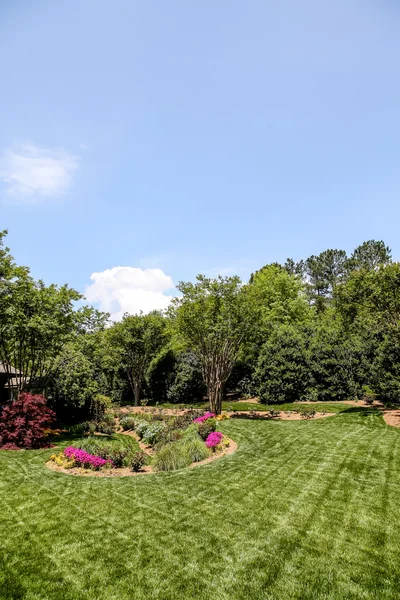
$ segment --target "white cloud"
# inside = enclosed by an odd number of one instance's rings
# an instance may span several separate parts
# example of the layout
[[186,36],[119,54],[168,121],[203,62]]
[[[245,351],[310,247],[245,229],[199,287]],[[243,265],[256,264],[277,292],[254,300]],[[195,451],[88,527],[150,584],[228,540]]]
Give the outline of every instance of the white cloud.
[[164,293],[174,288],[173,280],[160,269],[143,269],[126,266],[119,266],[99,272],[93,273],[90,277],[92,283],[86,287],[85,296],[88,301],[99,305],[100,310],[111,313],[112,320],[120,320],[125,312],[135,314],[141,311],[145,314],[153,310],[166,308],[174,297]]
[[4,151],[0,159],[0,180],[5,183],[8,196],[15,198],[32,201],[36,201],[42,197],[56,197],[62,195],[71,185],[73,175],[78,166],[78,157],[62,148],[45,148],[39,147],[30,142],[20,144],[16,144]]

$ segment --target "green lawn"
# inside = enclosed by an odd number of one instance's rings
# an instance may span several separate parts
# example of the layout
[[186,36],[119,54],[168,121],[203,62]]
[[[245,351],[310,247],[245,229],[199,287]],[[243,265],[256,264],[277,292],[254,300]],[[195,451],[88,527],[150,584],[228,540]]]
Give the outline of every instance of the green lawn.
[[[302,408],[306,408],[310,410],[323,411],[335,413],[340,412],[349,408],[349,405],[338,402],[319,402],[315,404],[289,403],[279,404],[270,404],[252,403],[233,401],[223,401],[222,406],[222,411],[249,411],[268,411],[272,409],[275,410],[286,411],[301,410]],[[199,409],[209,409],[209,405],[207,401],[206,403],[201,403],[182,405],[170,403],[163,403],[158,406],[162,408],[177,409],[181,406],[188,408],[192,406]]]
[[0,599],[49,600],[169,600],[192,599],[241,600],[398,599],[400,595],[400,530],[398,519],[400,500],[400,431],[385,425],[378,410],[349,408],[327,420],[279,422],[232,419],[221,423],[221,428],[240,444],[236,454],[197,468],[173,473],[126,478],[81,478],[49,471],[43,464],[53,451],[0,451]]

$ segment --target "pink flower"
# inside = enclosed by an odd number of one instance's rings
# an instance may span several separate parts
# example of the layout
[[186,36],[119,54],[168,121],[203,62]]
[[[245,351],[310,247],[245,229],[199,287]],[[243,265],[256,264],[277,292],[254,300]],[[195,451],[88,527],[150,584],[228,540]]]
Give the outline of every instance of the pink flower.
[[223,434],[220,432],[216,431],[209,434],[205,442],[206,446],[209,448],[213,448],[219,445],[223,438]]
[[201,416],[195,419],[194,420],[195,423],[201,423],[211,418],[215,418],[215,414],[210,412],[208,412]]
[[70,446],[64,450],[64,454],[69,458],[73,458],[76,464],[85,468],[92,468],[97,470],[106,465],[113,466],[113,462],[111,460],[107,460],[95,455],[92,455],[81,449]]

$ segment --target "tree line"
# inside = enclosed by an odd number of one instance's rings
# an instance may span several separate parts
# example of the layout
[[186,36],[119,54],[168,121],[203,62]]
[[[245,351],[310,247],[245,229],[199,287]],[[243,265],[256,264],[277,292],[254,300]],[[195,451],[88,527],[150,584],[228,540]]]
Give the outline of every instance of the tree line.
[[110,322],[109,315],[81,304],[83,296],[67,286],[46,285],[32,277],[28,268],[17,265],[5,243],[5,231],[0,234],[0,359],[6,369],[17,368],[13,384],[19,390],[45,391],[50,405],[65,422],[82,419],[98,397],[106,396],[115,402],[155,402],[193,403],[207,397],[213,412],[220,413],[224,394],[256,395],[264,402],[272,403],[303,400],[335,400],[375,396],[384,402],[397,402],[400,395],[400,264],[392,261],[391,250],[381,241],[366,241],[349,256],[342,250],[330,249],[301,261],[288,260],[283,264],[269,264],[252,274],[247,284],[236,277],[208,278],[200,274],[194,282],[182,282],[177,286],[180,292],[167,311],[125,316],[119,323]]

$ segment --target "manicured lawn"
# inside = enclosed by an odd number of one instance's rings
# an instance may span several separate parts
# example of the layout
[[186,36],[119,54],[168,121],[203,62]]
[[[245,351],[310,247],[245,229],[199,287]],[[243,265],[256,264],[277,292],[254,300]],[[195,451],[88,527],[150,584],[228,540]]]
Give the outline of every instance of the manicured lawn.
[[[277,404],[270,404],[252,403],[233,401],[223,401],[222,406],[223,411],[249,411],[268,411],[272,410],[289,411],[300,410],[303,408],[307,408],[308,410],[323,411],[334,413],[340,412],[349,408],[348,404],[337,402],[320,402],[312,404],[293,403]],[[181,406],[185,406],[187,408],[193,407],[201,409],[209,409],[209,404],[207,402],[188,405],[182,405],[170,403],[165,403],[158,405],[162,408],[177,409]]]
[[0,598],[32,600],[175,600],[198,599],[237,600],[398,599],[400,586],[400,528],[398,521],[400,498],[400,430],[386,426],[377,410],[350,407],[327,420],[279,422],[232,419],[221,423],[221,428],[240,444],[236,453],[208,465],[174,473],[115,479],[81,478],[49,471],[43,464],[52,451],[0,451]]
[[320,402],[316,404],[288,403],[282,404],[271,404],[267,405],[263,404],[248,403],[242,402],[223,402],[223,410],[228,411],[242,411],[240,410],[267,411],[271,410],[280,411],[298,411],[304,408],[308,410],[313,410],[321,412],[337,413],[348,409],[350,406],[339,402]]

